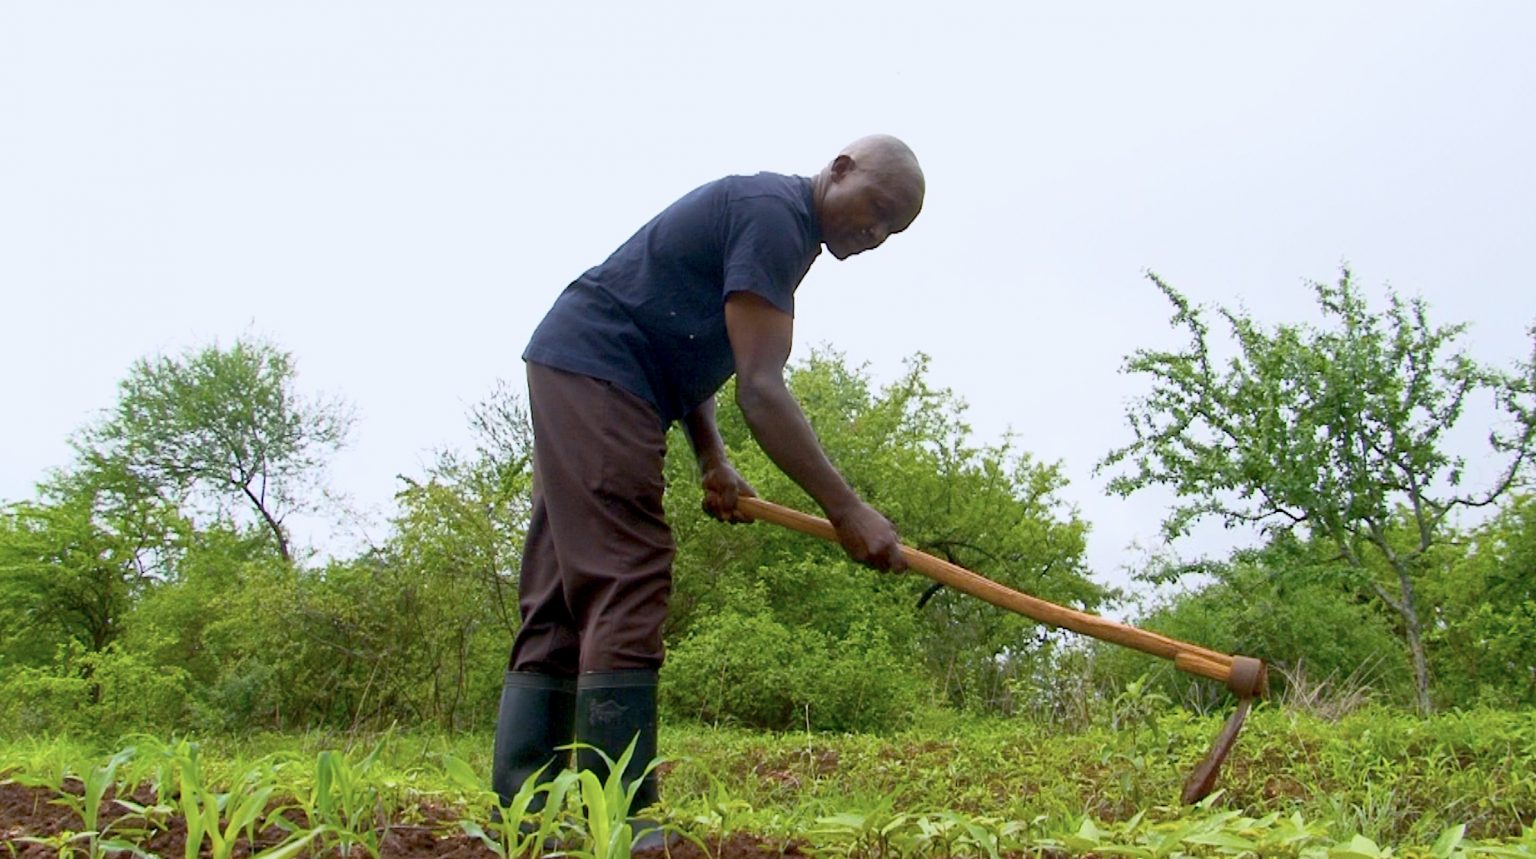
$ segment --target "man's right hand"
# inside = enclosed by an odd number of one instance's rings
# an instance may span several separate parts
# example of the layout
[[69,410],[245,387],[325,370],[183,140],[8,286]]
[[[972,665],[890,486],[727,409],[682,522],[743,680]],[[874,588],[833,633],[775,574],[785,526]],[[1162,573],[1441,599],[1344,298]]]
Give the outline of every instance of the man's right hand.
[[784,382],[784,369],[792,346],[793,317],[754,293],[740,290],[726,299],[725,316],[736,368],[736,399],[754,439],[774,463],[807,492],[828,515],[846,552],[856,561],[883,570],[898,571],[906,568],[898,535],[889,520],[861,500],[827,458],[801,408]]
[[859,562],[883,571],[896,572],[904,570],[907,566],[899,536],[889,519],[867,504],[861,501],[846,514],[831,519],[840,543],[851,558]]
[[702,477],[703,509],[707,514],[720,521],[730,523],[746,523],[754,520],[737,507],[739,497],[756,495],[755,489],[727,462],[722,458],[704,468]]

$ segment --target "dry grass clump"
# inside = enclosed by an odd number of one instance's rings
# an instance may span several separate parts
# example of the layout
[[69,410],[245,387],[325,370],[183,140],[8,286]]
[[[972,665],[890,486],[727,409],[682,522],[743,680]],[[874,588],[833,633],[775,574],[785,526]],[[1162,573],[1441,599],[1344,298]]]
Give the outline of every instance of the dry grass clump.
[[1271,666],[1284,679],[1283,690],[1279,703],[1286,709],[1305,713],[1326,721],[1335,722],[1375,702],[1376,694],[1370,682],[1377,665],[1363,662],[1344,676],[1333,670],[1321,677],[1309,676],[1305,660],[1298,660],[1294,666],[1275,664]]

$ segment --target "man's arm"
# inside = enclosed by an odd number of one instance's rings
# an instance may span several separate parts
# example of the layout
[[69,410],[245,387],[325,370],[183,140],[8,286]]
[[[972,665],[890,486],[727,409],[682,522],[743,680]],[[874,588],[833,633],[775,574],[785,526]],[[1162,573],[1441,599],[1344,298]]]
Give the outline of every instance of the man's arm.
[[682,419],[682,425],[694,451],[704,492],[703,509],[713,517],[726,522],[750,522],[752,518],[737,510],[737,498],[742,495],[755,496],[755,491],[736,471],[726,455],[715,418],[716,400],[712,395]]
[[894,528],[885,517],[861,500],[827,458],[797,401],[789,392],[782,376],[792,346],[793,318],[752,292],[733,292],[726,301],[725,317],[736,368],[737,401],[755,438],[774,463],[812,496],[837,530],[840,542],[853,559],[881,569],[898,570],[905,567],[899,540]]

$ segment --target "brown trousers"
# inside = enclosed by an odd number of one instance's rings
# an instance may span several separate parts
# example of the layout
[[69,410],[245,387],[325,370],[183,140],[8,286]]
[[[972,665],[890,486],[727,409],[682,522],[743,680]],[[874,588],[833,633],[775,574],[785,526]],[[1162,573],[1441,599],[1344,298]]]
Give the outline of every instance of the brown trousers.
[[522,622],[509,659],[509,670],[564,676],[587,672],[659,668],[663,660],[662,627],[668,609],[675,544],[663,513],[665,431],[655,410],[640,397],[602,380],[528,363],[529,403],[534,432],[533,505],[521,568],[519,599]]

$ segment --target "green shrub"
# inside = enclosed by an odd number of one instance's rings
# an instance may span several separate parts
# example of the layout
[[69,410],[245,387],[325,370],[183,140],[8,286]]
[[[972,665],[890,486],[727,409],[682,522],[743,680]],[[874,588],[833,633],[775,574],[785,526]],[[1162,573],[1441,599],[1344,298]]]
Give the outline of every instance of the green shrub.
[[98,731],[108,735],[137,731],[168,732],[186,725],[191,712],[187,673],[181,668],[154,664],[137,654],[113,646],[90,657],[86,663],[99,690],[99,697],[89,715],[95,722]]
[[836,638],[815,630],[789,627],[766,615],[731,611],[701,623],[697,630],[671,649],[661,686],[662,705],[669,715],[713,723],[727,723],[776,730],[804,727],[820,730],[882,731],[901,727],[924,705],[926,690],[920,672],[903,663],[882,631],[865,624],[856,624],[846,637]]
[[16,736],[48,734],[68,730],[76,724],[80,713],[88,708],[91,696],[91,683],[80,676],[60,676],[51,668],[22,667],[11,672],[0,685],[0,725],[8,726],[6,733]]
[[[1271,664],[1270,685],[1275,696],[1285,695],[1289,683],[1298,682],[1308,687],[1296,692],[1362,696],[1386,702],[1411,701],[1411,677],[1406,652],[1394,634],[1390,622],[1369,603],[1360,602],[1328,583],[1305,577],[1305,572],[1240,564],[1225,572],[1226,579],[1195,590],[1178,593],[1134,623],[1146,629],[1223,652],[1254,656]],[[1224,686],[1175,671],[1171,664],[1128,649],[1102,645],[1094,667],[1099,682],[1111,690],[1123,688],[1140,675],[1150,673],[1158,690],[1174,700],[1202,710],[1220,704],[1226,697]]]
[[18,735],[67,732],[87,736],[115,736],[136,731],[171,731],[185,726],[191,711],[186,673],[182,669],[151,664],[141,656],[112,645],[100,652],[88,652],[77,641],[60,649],[53,665],[46,668],[20,668],[10,673],[0,684],[0,724],[12,726]]
[[271,724],[282,700],[281,679],[271,665],[256,659],[244,659],[230,663],[216,681],[203,694],[204,700],[200,702],[198,722],[216,731],[235,732],[262,724]]

